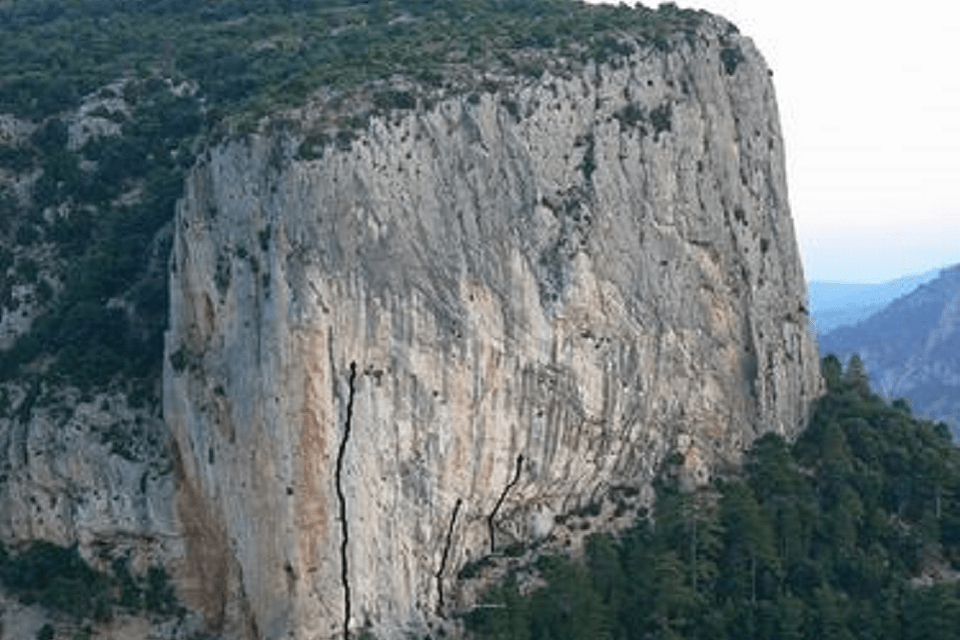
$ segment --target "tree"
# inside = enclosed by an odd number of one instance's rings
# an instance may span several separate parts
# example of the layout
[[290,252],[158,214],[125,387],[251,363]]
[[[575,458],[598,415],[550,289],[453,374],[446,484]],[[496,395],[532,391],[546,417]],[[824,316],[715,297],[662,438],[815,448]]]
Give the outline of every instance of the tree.
[[765,594],[758,593],[758,578],[762,572],[778,573],[779,565],[774,549],[772,530],[749,486],[741,482],[733,482],[724,485],[720,506],[720,515],[725,537],[725,566],[721,568],[721,581],[728,585],[730,593],[749,599],[750,604],[755,604],[758,597]]
[[827,387],[828,391],[834,392],[839,390],[842,379],[842,365],[838,357],[833,354],[829,354],[822,360],[821,367],[821,371]]
[[686,566],[675,552],[669,551],[657,555],[652,568],[654,591],[654,597],[649,605],[656,633],[662,638],[674,637],[681,638],[685,637],[685,631],[693,621],[698,607],[698,598],[687,578],[689,574]]
[[842,596],[828,586],[824,585],[818,588],[814,594],[813,627],[814,637],[823,640],[855,640],[847,626],[846,619],[845,605]]
[[808,551],[811,537],[819,516],[819,509],[808,479],[803,475],[786,442],[778,435],[769,433],[755,441],[746,458],[745,467],[748,473],[748,482],[773,528],[777,554],[782,563],[789,563],[805,555]]
[[858,354],[854,354],[850,357],[844,377],[844,381],[861,397],[866,397],[870,395],[870,390],[869,379],[862,359]]

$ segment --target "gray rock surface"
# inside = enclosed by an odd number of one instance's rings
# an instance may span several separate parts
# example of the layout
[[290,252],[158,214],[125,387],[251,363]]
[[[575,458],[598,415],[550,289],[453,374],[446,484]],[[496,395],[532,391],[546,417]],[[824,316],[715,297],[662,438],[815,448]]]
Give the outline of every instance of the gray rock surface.
[[180,542],[179,525],[173,506],[176,490],[173,464],[168,455],[168,431],[154,409],[131,407],[122,393],[102,393],[88,396],[39,383],[34,386],[3,385],[0,389],[10,408],[0,420],[0,540],[11,542],[43,539],[64,546],[78,544],[88,551],[94,546],[108,546],[128,556],[141,571],[176,554]]
[[178,502],[186,549],[180,592],[217,627],[259,638],[330,638],[367,629],[383,639],[418,633],[468,596],[457,574],[467,563],[517,542],[552,536],[554,519],[599,502],[622,486],[649,497],[651,481],[667,454],[680,453],[690,482],[704,482],[762,432],[796,433],[820,387],[817,347],[810,330],[804,281],[788,206],[782,141],[770,73],[752,43],[713,19],[665,52],[646,46],[616,64],[588,65],[566,76],[549,74],[374,117],[366,128],[306,159],[297,155],[310,114],[292,128],[225,142],[209,151],[193,171],[176,221],[163,411],[176,443],[181,477]]
[[[0,416],[0,543],[15,555],[42,539],[67,548],[76,545],[82,557],[99,571],[110,572],[115,561],[123,562],[130,574],[142,579],[151,568],[161,566],[176,574],[182,573],[186,555],[181,523],[177,510],[178,488],[167,429],[156,407],[131,405],[127,396],[120,392],[88,394],[42,382],[34,384],[0,384],[0,400],[6,405]],[[77,627],[77,620],[30,603],[19,603],[16,593],[5,593],[0,585],[0,640],[33,639],[44,624],[51,623],[58,629]],[[108,623],[96,623],[96,638],[157,638],[180,639],[203,628],[197,614],[165,621],[124,613]],[[74,637],[65,632],[58,637]]]

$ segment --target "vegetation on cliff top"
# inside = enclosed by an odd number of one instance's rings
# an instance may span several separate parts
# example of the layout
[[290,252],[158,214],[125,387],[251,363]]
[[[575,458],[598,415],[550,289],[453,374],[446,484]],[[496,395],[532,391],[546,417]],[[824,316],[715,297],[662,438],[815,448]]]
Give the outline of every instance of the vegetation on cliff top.
[[[666,3],[659,8],[595,6],[569,0],[374,0],[364,3],[341,0],[225,0],[195,3],[166,0],[0,0],[0,113],[18,117],[33,133],[0,135],[0,310],[13,315],[32,305],[42,311],[29,332],[0,354],[0,380],[34,374],[88,388],[122,380],[134,381],[140,397],[154,395],[160,368],[167,302],[168,226],[186,171],[207,139],[254,128],[262,115],[300,104],[317,89],[339,90],[397,77],[423,87],[456,90],[455,76],[479,77],[463,69],[537,75],[545,69],[524,53],[539,52],[543,59],[606,60],[635,50],[621,35],[662,48],[696,28],[701,14]],[[372,96],[378,108],[409,108],[416,105],[410,94],[387,86]],[[93,125],[77,142],[76,128]]]
[[0,111],[32,119],[47,117],[79,106],[82,97],[122,77],[157,75],[173,80],[197,82],[216,119],[241,109],[254,109],[261,113],[296,104],[321,86],[340,88],[401,73],[427,83],[442,83],[449,65],[463,63],[480,68],[492,59],[508,62],[518,50],[534,48],[569,53],[588,59],[605,58],[618,50],[617,37],[625,31],[664,47],[674,32],[693,32],[700,15],[668,3],[655,10],[638,6],[592,6],[569,0],[410,0],[355,2],[348,0],[224,0],[217,2],[187,3],[170,0],[10,0],[0,3],[0,24],[5,44],[0,54]]
[[856,361],[844,372],[835,356],[824,359],[823,372],[830,390],[819,402],[808,429],[791,445],[775,435],[761,437],[747,454],[742,474],[695,493],[682,493],[667,482],[660,487],[655,512],[619,537],[600,535],[590,539],[582,564],[560,556],[540,556],[535,569],[547,584],[521,597],[519,573],[487,592],[484,604],[465,618],[475,637],[519,640],[697,638],[748,640],[754,638],[849,640],[854,638],[935,640],[955,638],[960,622],[960,456],[945,425],[916,420],[903,400],[889,405],[871,392],[862,368]]
[[522,48],[541,48],[575,52],[587,58],[602,54],[618,34],[628,31],[664,46],[670,33],[693,30],[699,15],[668,3],[655,10],[641,6],[592,6],[569,0],[372,0],[361,4],[352,0],[221,0],[217,2],[188,3],[170,0],[7,0],[0,4],[0,23],[5,45],[0,52],[0,111],[30,118],[44,117],[76,107],[83,96],[122,77],[153,75],[197,82],[205,99],[223,113],[243,107],[273,108],[297,103],[320,86],[340,87],[397,74],[409,74],[427,82],[441,81],[447,64],[463,62],[479,67],[490,57],[504,57]]

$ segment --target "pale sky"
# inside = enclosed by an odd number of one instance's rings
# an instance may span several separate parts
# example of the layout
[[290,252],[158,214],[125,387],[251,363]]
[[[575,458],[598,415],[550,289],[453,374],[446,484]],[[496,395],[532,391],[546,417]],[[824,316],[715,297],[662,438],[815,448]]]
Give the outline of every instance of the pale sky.
[[805,0],[797,2],[762,0],[677,0],[681,7],[701,8],[725,16],[753,39],[773,70],[786,146],[791,207],[808,280],[880,282],[960,262],[960,7],[944,0],[913,0],[907,4],[885,0]]

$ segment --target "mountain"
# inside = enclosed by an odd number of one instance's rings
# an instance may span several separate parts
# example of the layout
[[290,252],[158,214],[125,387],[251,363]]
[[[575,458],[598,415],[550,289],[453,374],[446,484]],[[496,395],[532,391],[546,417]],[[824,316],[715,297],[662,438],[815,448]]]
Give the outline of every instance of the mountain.
[[[818,361],[805,310],[803,278],[786,200],[781,140],[767,67],[751,45],[722,22],[704,17],[693,39],[680,39],[665,52],[630,39],[617,63],[579,65],[535,78],[493,75],[490,89],[449,95],[416,86],[416,106],[377,111],[348,140],[302,149],[316,124],[308,111],[290,115],[288,127],[225,143],[205,153],[190,173],[175,224],[163,413],[180,451],[184,484],[200,500],[203,530],[187,532],[188,565],[201,575],[220,575],[222,582],[205,582],[201,602],[241,594],[260,632],[278,638],[293,632],[328,637],[367,626],[377,638],[422,633],[466,598],[471,581],[458,578],[461,567],[522,543],[571,535],[558,523],[583,510],[603,510],[622,489],[642,495],[669,454],[682,451],[691,483],[705,483],[717,467],[734,464],[744,445],[765,431],[797,434],[819,389]],[[739,51],[737,66],[724,67],[724,51]]]
[[[3,304],[0,378],[0,580],[9,590],[86,624],[116,625],[143,609],[142,636],[257,638],[409,637],[458,632],[456,614],[470,608],[489,580],[476,572],[529,544],[579,546],[587,530],[616,529],[652,502],[654,478],[669,459],[685,487],[699,486],[738,463],[746,447],[764,432],[793,437],[803,428],[822,385],[787,195],[782,140],[770,71],[750,40],[721,18],[674,7],[594,7],[575,2],[244,3],[106,2],[12,2],[0,8],[9,44],[0,60],[0,106]],[[22,637],[37,637],[39,613],[4,619]]]
[[919,274],[877,284],[841,283],[815,281],[808,283],[811,316],[820,335],[826,334],[840,326],[853,325],[878,311],[893,300],[909,293],[921,285],[937,277],[940,272],[940,268]]
[[819,338],[821,353],[834,353],[844,358],[856,353],[860,355],[874,387],[887,398],[907,398],[917,414],[931,419],[947,421],[956,434],[960,428],[960,362],[956,355],[960,346],[960,265],[942,270],[938,277],[920,286],[914,291],[894,301],[875,314],[853,326],[839,328]]

